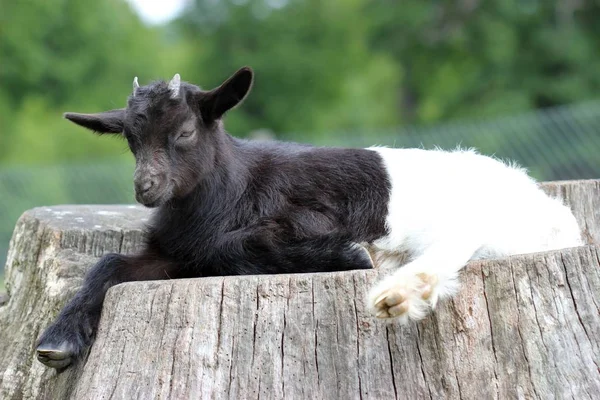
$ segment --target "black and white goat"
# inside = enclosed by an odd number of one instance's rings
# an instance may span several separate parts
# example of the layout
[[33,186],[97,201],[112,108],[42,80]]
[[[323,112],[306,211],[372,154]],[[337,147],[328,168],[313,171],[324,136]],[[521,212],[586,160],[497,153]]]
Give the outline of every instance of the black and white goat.
[[[368,302],[376,317],[419,320],[442,298],[457,292],[457,273],[470,259],[539,251],[581,245],[580,230],[569,208],[544,194],[524,171],[470,151],[452,151],[378,148],[360,149],[320,148],[290,143],[245,141],[226,134],[221,121],[224,113],[244,100],[254,80],[250,68],[242,68],[215,90],[207,91],[181,81],[178,74],[169,82],[156,82],[140,88],[136,80],[126,108],[95,114],[66,113],[65,118],[94,132],[124,135],[136,160],[135,183],[136,199],[145,206],[157,208],[147,232],[147,243],[140,255],[106,254],[89,272],[80,290],[41,337],[37,349],[38,360],[50,367],[65,368],[92,342],[107,288],[122,282],[222,275],[334,271],[372,268],[373,263],[394,267],[395,271],[372,289]],[[413,258],[399,269],[397,254],[408,252]]]

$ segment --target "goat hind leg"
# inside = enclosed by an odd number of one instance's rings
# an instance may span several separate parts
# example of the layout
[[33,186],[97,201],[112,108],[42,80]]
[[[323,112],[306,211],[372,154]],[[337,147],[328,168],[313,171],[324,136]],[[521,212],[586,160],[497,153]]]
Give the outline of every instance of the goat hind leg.
[[375,316],[382,318],[398,318],[402,323],[411,320],[417,321],[424,318],[430,309],[433,309],[440,298],[449,297],[455,294],[458,289],[458,272],[462,269],[477,250],[479,245],[464,243],[448,243],[432,245],[423,254],[401,267],[374,286],[369,293],[368,304]]

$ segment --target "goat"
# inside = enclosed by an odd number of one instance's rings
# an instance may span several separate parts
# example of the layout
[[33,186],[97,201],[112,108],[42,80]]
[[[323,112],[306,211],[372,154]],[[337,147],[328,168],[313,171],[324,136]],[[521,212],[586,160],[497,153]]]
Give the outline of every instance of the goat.
[[[442,298],[456,294],[458,272],[470,259],[539,251],[581,245],[580,231],[572,212],[562,203],[545,195],[522,169],[468,150],[454,151],[380,148],[356,149],[328,148],[281,142],[254,142],[231,137],[223,128],[222,117],[245,98],[251,88],[254,74],[250,68],[242,68],[218,87],[208,92],[181,80],[177,73],[170,82],[159,81],[140,88],[136,80],[126,108],[91,114],[65,113],[66,119],[98,133],[124,136],[136,161],[134,183],[137,202],[156,209],[147,229],[145,246],[138,255],[107,254],[88,272],[82,287],[40,337],[37,347],[37,359],[49,367],[63,369],[76,360],[93,340],[107,288],[123,282],[224,275],[336,271],[373,268],[373,264],[396,269],[373,288],[367,301],[376,317],[401,321],[420,320]],[[398,254],[406,252],[413,258],[400,269]]]

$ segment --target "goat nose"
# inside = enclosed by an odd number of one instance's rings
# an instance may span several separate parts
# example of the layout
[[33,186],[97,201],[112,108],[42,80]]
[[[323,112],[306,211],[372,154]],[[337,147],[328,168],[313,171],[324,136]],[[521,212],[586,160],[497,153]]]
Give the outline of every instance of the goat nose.
[[144,193],[150,190],[155,184],[155,180],[153,179],[149,179],[142,181],[138,186],[138,192],[140,193]]

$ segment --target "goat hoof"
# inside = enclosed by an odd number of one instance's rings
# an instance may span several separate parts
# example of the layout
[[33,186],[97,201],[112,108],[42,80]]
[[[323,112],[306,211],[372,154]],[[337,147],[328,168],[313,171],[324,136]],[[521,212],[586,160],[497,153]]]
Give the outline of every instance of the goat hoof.
[[347,256],[348,258],[348,265],[354,266],[353,269],[373,269],[375,266],[372,258],[370,253],[366,247],[357,243],[352,243]]
[[401,322],[407,322],[410,320],[417,321],[424,318],[428,312],[435,306],[439,293],[438,284],[439,280],[436,274],[419,273],[414,274],[409,271],[400,269],[396,273],[382,281],[371,292],[370,299],[370,305],[376,317],[385,319],[390,318],[400,318]]
[[47,346],[40,346],[36,349],[37,357],[38,361],[51,368],[59,369],[64,368],[68,366],[72,363],[72,358],[73,354],[72,351],[68,350],[69,346],[63,345],[54,347]]

